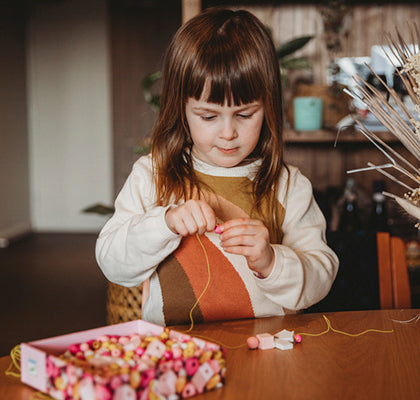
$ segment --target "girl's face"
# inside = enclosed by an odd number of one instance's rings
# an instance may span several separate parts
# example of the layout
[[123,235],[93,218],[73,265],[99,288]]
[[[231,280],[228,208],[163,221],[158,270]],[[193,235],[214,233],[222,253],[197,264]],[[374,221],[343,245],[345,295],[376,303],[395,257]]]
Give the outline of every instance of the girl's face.
[[233,167],[239,165],[251,154],[258,142],[264,118],[264,109],[262,101],[256,101],[251,103],[238,106],[228,106],[226,102],[223,106],[214,103],[210,103],[200,99],[189,98],[186,107],[186,116],[193,144],[192,151],[197,158],[211,165],[223,167]]

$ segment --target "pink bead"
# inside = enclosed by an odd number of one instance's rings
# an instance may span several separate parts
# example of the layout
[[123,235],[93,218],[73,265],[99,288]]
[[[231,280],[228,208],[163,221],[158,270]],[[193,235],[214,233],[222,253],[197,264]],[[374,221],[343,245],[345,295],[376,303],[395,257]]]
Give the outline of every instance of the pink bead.
[[116,389],[112,398],[114,400],[133,400],[137,399],[136,392],[130,385],[126,384],[125,384],[123,385],[122,385]]
[[247,344],[249,349],[257,349],[259,345],[259,340],[255,337],[252,336],[247,339]]
[[130,340],[129,337],[125,336],[121,336],[118,340],[119,343],[125,345],[123,344],[127,344]]
[[173,367],[174,371],[178,373],[183,366],[183,363],[181,359],[175,359],[173,363]]
[[49,357],[47,359],[46,365],[46,369],[47,375],[53,378],[54,378],[60,375],[60,371],[59,369]]
[[78,380],[76,368],[71,364],[68,364],[66,368],[66,374],[70,385],[74,385],[77,381]]
[[95,385],[95,398],[99,400],[111,400],[112,396],[111,392],[110,391],[106,386],[100,385]]
[[219,350],[220,348],[220,346],[214,343],[208,342],[206,343],[206,347],[209,351],[213,351],[215,352]]
[[83,353],[84,352],[90,349],[90,345],[87,343],[83,343],[80,345],[80,349]]
[[177,375],[171,370],[164,372],[159,378],[157,383],[158,387],[159,393],[167,398],[176,394],[176,385]]
[[144,371],[141,376],[142,376],[142,379],[140,384],[142,388],[143,388],[147,387],[152,380],[155,379],[156,373],[155,369],[149,369],[145,371]]
[[185,398],[191,397],[195,395],[196,395],[197,391],[195,387],[192,383],[187,383],[184,388],[182,392],[182,397]]
[[120,376],[113,376],[110,380],[110,385],[111,389],[115,390],[120,386],[122,385],[122,380]]
[[168,371],[173,369],[173,361],[161,361],[158,366],[159,372],[164,373]]
[[201,392],[204,390],[205,386],[214,374],[214,372],[208,362],[206,362],[200,366],[197,371],[192,378],[191,381],[199,392]]
[[76,344],[73,344],[69,346],[69,351],[74,354],[78,353],[80,350],[80,346]]
[[116,348],[115,348],[111,350],[111,355],[114,357],[118,357],[122,354],[121,353],[120,349]]
[[71,398],[72,400],[74,393],[74,389],[72,385],[68,385],[65,391],[65,392],[67,396],[67,398]]
[[176,359],[180,358],[182,355],[182,349],[178,347],[174,347],[173,349],[172,347],[173,358]]
[[200,364],[199,363],[198,359],[194,357],[190,358],[185,361],[185,369],[188,376],[191,376],[195,374],[198,369]]
[[137,355],[140,357],[145,353],[145,349],[141,347],[137,347],[139,348],[136,348],[135,353]]
[[222,231],[220,227],[220,225],[218,225],[217,227],[216,225],[215,232],[215,233],[220,234],[222,233]]
[[159,340],[152,340],[147,347],[146,352],[149,356],[158,358],[159,359],[162,357],[166,349],[166,346]]
[[186,334],[181,334],[180,336],[179,334],[178,340],[181,342],[185,343],[191,340],[191,336],[190,336]]
[[221,369],[220,362],[218,360],[212,359],[213,360],[209,360],[208,362],[212,369],[213,369],[214,373],[218,374],[219,373]]
[[296,343],[301,343],[302,341],[302,336],[298,334],[294,336],[294,339]]

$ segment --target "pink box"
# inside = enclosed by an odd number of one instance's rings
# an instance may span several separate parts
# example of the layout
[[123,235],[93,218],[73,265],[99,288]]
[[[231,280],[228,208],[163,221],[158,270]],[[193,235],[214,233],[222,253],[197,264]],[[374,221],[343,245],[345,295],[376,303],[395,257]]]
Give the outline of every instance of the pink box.
[[[157,341],[147,347],[148,357],[152,357],[155,364],[151,367],[141,361],[131,366],[122,373],[106,373],[100,368],[88,367],[86,363],[80,363],[60,357],[71,345],[95,341],[102,336],[127,336],[132,334],[158,336],[164,333],[165,328],[142,320],[129,322],[122,323],[21,344],[21,381],[26,384],[59,400],[75,399],[86,400],[143,400],[151,398],[175,400],[196,395],[223,386],[226,370],[225,349],[217,344],[207,341],[173,330],[168,331],[170,341],[176,343],[179,350],[176,356],[174,351],[162,348],[162,341]],[[194,351],[186,354],[187,346],[193,347]]]

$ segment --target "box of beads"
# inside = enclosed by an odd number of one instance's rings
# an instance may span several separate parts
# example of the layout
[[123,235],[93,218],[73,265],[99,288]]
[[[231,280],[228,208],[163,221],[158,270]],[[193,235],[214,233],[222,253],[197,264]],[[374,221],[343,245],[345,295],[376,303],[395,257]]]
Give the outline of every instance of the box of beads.
[[128,322],[21,344],[21,381],[47,394],[55,399],[96,400],[143,400],[152,398],[173,400],[185,398],[221,387],[224,383],[225,370],[225,349],[217,344],[140,320]]

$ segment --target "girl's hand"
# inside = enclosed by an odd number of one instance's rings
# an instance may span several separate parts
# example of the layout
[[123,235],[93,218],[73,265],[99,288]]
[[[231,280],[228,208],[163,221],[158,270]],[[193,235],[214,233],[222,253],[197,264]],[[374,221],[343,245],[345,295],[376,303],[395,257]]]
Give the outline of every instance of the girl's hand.
[[271,273],[274,263],[274,252],[270,244],[269,236],[269,232],[266,226],[259,220],[248,218],[241,218],[228,221],[223,224],[218,226],[218,230],[221,232],[220,237],[221,245],[225,251],[234,254],[245,256],[250,269],[260,273],[266,278]]
[[175,233],[184,236],[192,235],[197,233],[201,235],[202,233],[213,231],[216,224],[216,217],[214,212],[207,202],[200,200],[189,200],[183,204],[168,209],[165,216],[166,225]]

